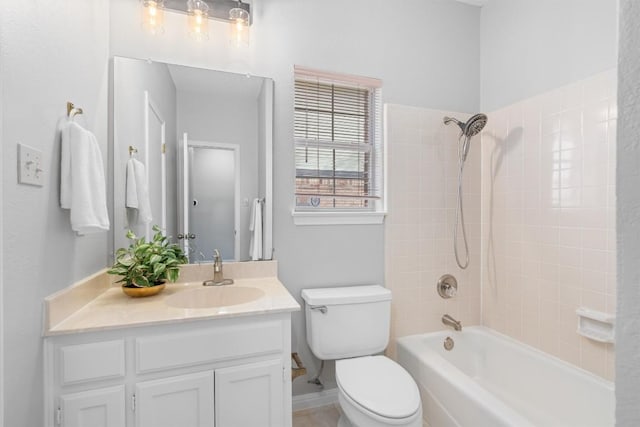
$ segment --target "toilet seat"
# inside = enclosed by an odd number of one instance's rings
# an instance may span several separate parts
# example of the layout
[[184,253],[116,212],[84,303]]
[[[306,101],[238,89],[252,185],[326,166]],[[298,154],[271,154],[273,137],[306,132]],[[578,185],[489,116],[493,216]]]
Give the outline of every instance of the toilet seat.
[[336,361],[336,377],[339,388],[351,401],[366,411],[388,420],[398,420],[410,418],[420,410],[421,402],[418,388],[413,379],[403,367],[385,356],[368,356]]

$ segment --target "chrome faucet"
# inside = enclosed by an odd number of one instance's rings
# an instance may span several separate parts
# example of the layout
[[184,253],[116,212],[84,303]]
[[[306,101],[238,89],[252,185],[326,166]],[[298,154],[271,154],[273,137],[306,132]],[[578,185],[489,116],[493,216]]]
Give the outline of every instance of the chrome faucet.
[[442,323],[448,326],[449,326],[453,327],[456,331],[460,331],[462,330],[462,326],[461,322],[454,319],[454,318],[447,314],[444,314],[442,318]]
[[214,274],[213,281],[216,282],[220,282],[224,280],[223,276],[223,272],[222,267],[223,269],[221,256],[218,249],[214,249],[214,264],[213,266],[214,270]]
[[214,249],[214,261],[213,265],[214,271],[214,276],[212,280],[206,280],[202,282],[203,286],[217,286],[230,285],[234,283],[233,279],[224,279],[223,270],[222,259],[218,249]]

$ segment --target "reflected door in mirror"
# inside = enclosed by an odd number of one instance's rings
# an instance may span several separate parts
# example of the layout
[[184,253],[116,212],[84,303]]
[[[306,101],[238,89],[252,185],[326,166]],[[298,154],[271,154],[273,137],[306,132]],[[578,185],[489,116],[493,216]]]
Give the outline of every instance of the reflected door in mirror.
[[224,261],[234,261],[239,259],[239,219],[240,149],[238,145],[196,141],[189,141],[185,134],[185,140],[187,147],[183,169],[186,173],[182,174],[182,187],[187,195],[183,202],[184,219],[183,224],[183,235],[188,237],[182,241],[189,256],[190,262],[209,261],[213,260],[213,250],[218,248]]

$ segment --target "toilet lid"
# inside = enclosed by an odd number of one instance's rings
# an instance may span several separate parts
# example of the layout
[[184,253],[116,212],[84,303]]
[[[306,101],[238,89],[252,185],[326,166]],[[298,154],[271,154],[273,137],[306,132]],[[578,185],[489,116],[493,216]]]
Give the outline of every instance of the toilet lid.
[[386,418],[406,418],[416,413],[420,406],[420,398],[418,389],[415,382],[405,369],[395,362],[383,356],[369,356],[336,361],[336,378],[339,386],[350,398],[369,411]]

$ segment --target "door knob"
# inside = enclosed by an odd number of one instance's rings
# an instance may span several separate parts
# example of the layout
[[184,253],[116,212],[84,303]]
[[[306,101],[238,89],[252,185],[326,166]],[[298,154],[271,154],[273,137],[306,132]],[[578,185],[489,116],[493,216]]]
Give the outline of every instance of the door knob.
[[196,238],[196,235],[192,233],[190,233],[184,234],[181,233],[177,234],[177,239],[182,240],[182,239],[187,240],[191,240]]

